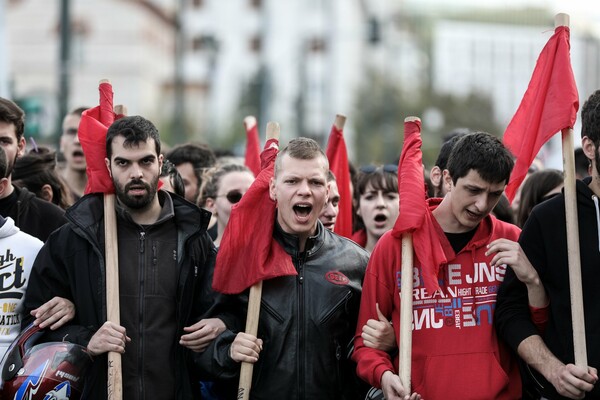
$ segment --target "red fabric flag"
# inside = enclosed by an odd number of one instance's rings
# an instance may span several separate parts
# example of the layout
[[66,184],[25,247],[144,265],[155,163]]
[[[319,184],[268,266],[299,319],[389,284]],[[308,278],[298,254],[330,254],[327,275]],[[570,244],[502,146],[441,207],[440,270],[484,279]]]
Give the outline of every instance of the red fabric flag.
[[335,176],[340,196],[339,211],[334,228],[334,232],[347,238],[352,238],[353,221],[352,200],[350,185],[351,183],[346,145],[343,135],[343,130],[338,129],[334,124],[331,129],[326,152],[330,169]]
[[245,124],[247,137],[245,157],[245,164],[252,172],[256,177],[260,172],[261,168],[260,167],[261,163],[260,162],[260,148],[259,139],[258,126],[255,122],[251,127]]
[[579,102],[577,90],[570,61],[570,32],[567,26],[559,26],[542,51],[537,61],[531,80],[520,105],[504,133],[503,142],[516,158],[515,165],[505,192],[511,203],[517,190],[526,176],[528,170],[535,157],[543,145],[555,134],[563,129],[573,127],[575,123]]
[[261,165],[262,169],[249,189],[238,203],[232,207],[229,221],[225,229],[217,256],[213,281],[213,287],[216,291],[227,294],[237,294],[260,281],[287,275],[298,275],[291,258],[273,237],[273,233],[276,215],[276,203],[269,197],[269,185],[274,173],[274,164],[278,149],[278,140],[272,139],[266,143],[261,156]]
[[109,126],[113,123],[116,118],[113,108],[113,93],[111,84],[103,82],[99,85],[100,99],[99,106],[87,110],[83,112],[78,132],[78,137],[82,147],[86,160],[86,172],[88,179],[84,194],[101,192],[102,193],[114,193],[114,186],[105,164],[106,152],[106,133]]
[[418,121],[405,121],[405,137],[399,164],[399,173],[398,177],[400,212],[392,231],[392,235],[397,238],[401,238],[403,233],[412,233],[414,253],[421,264],[424,284],[430,294],[439,289],[438,276],[440,265],[447,263],[447,258],[440,241],[437,235],[432,213],[427,205],[421,147],[422,143],[420,134],[422,122]]

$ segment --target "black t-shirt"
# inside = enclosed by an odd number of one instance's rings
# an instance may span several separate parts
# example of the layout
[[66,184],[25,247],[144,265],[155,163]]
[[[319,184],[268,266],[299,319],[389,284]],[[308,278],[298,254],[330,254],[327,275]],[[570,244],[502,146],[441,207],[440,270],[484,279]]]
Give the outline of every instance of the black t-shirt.
[[473,237],[477,229],[477,228],[473,229],[473,230],[461,233],[450,233],[444,232],[451,245],[455,253],[458,254],[469,242]]
[[0,214],[4,217],[10,216],[12,217],[11,213],[13,208],[17,201],[17,195],[16,191],[12,190],[14,191],[8,196],[4,198],[0,199]]

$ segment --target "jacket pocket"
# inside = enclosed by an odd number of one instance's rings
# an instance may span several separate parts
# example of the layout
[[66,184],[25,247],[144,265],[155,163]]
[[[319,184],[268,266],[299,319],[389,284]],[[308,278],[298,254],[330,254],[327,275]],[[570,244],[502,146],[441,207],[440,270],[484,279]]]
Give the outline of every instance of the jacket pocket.
[[280,324],[284,322],[284,318],[271,306],[265,301],[263,300],[261,303],[261,309],[263,310]]
[[[501,394],[505,394],[510,383],[507,375],[499,363],[494,353],[472,353],[468,354],[451,354],[431,357],[427,357],[422,363],[417,360],[413,361],[412,377],[415,391],[427,399],[448,398],[453,398],[465,400],[472,399],[497,399],[502,398]],[[418,376],[421,370],[423,375]]]
[[326,310],[319,319],[319,324],[326,324],[333,316],[338,311],[343,307],[345,307],[346,303],[352,298],[353,294],[352,290],[346,290],[341,296],[337,298],[337,300],[332,307]]

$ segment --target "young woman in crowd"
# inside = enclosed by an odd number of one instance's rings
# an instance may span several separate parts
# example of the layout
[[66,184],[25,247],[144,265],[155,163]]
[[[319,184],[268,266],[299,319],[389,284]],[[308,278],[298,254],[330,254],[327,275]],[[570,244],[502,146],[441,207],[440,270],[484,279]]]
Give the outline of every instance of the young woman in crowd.
[[387,164],[382,166],[373,165],[361,167],[356,178],[355,197],[358,226],[362,228],[357,230],[353,236],[353,240],[370,252],[372,251],[380,237],[393,227],[399,213],[398,176],[398,165]]
[[563,187],[564,179],[562,172],[554,169],[546,169],[533,172],[522,185],[520,203],[517,216],[517,225],[522,228],[534,207],[540,203],[560,193]]
[[242,196],[246,193],[255,178],[251,171],[245,166],[237,164],[226,164],[215,168],[209,173],[201,192],[200,201],[200,206],[212,212],[217,217],[218,234],[214,242],[217,247],[219,245],[228,222],[232,206],[241,200]]
[[45,147],[35,147],[25,155],[17,159],[15,165],[12,175],[12,180],[14,184],[22,188],[26,188],[38,197],[55,204],[64,209],[72,205],[74,201],[72,194],[68,186],[56,170],[56,153]]

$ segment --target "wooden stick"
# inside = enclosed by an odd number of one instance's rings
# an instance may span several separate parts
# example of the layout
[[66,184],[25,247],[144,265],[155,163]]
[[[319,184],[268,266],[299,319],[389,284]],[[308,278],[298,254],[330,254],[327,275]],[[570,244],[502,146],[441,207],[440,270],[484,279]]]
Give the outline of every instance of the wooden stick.
[[[588,365],[587,359],[585,325],[582,287],[581,264],[580,254],[576,186],[574,155],[574,148],[573,129],[570,127],[562,130],[562,140],[564,184],[565,207],[569,276],[574,352],[575,365],[584,367]],[[570,19],[568,14],[560,13],[555,16],[555,27],[564,26],[569,26]]]
[[400,312],[400,330],[399,353],[399,375],[403,386],[407,393],[411,393],[411,371],[412,349],[412,336],[413,292],[413,282],[412,278],[413,272],[413,242],[411,233],[406,233],[402,235],[402,266],[401,273]]
[[[106,280],[106,290],[107,320],[120,326],[119,274],[118,261],[118,245],[115,200],[115,194],[104,194],[105,248]],[[122,363],[121,354],[116,352],[108,352],[107,387],[107,399],[112,400],[122,400],[123,396],[122,379]],[[114,108],[116,114],[126,114],[126,108],[121,105]]]
[[[411,232],[402,234],[402,259],[400,305],[400,329],[399,352],[399,375],[403,386],[409,395],[411,392],[411,372],[412,350],[412,328],[413,306],[413,267],[414,263],[413,256],[413,240]],[[410,116],[405,118],[405,122],[421,121],[418,117]]]
[[124,105],[116,105],[114,108],[114,110],[115,114],[120,115],[127,115],[128,111],[126,106]]
[[[262,293],[262,280],[252,286],[249,293],[248,308],[245,332],[255,336],[257,335],[261,301]],[[240,373],[240,377],[238,389],[237,399],[242,400],[248,400],[251,388],[254,363],[242,362]]]
[[[248,308],[245,333],[257,336],[262,292],[262,280],[252,286],[249,293]],[[248,400],[250,393],[252,381],[253,369],[254,363],[242,362],[237,397],[238,400]],[[273,139],[279,139],[280,129],[279,124],[275,122],[268,122],[266,129],[266,141]]]
[[574,159],[573,128],[562,129],[563,170],[564,168],[564,188],[566,223],[568,258],[569,280],[573,334],[574,356],[575,364],[583,367],[587,367],[587,359],[585,326],[582,287],[581,264],[579,242],[578,216]]
[[341,114],[337,114],[335,118],[334,125],[339,131],[343,130],[346,120],[346,116],[345,116]]
[[[107,320],[120,326],[119,282],[118,261],[118,245],[116,223],[115,198],[115,194],[104,194],[105,250],[106,276],[106,288]],[[110,400],[122,400],[122,379],[121,354],[117,352],[108,352],[108,368],[107,372],[108,380],[107,386],[108,392],[107,398]]]
[[255,117],[251,115],[247,116],[243,119],[244,126],[247,131],[253,128],[257,123],[257,121]]

